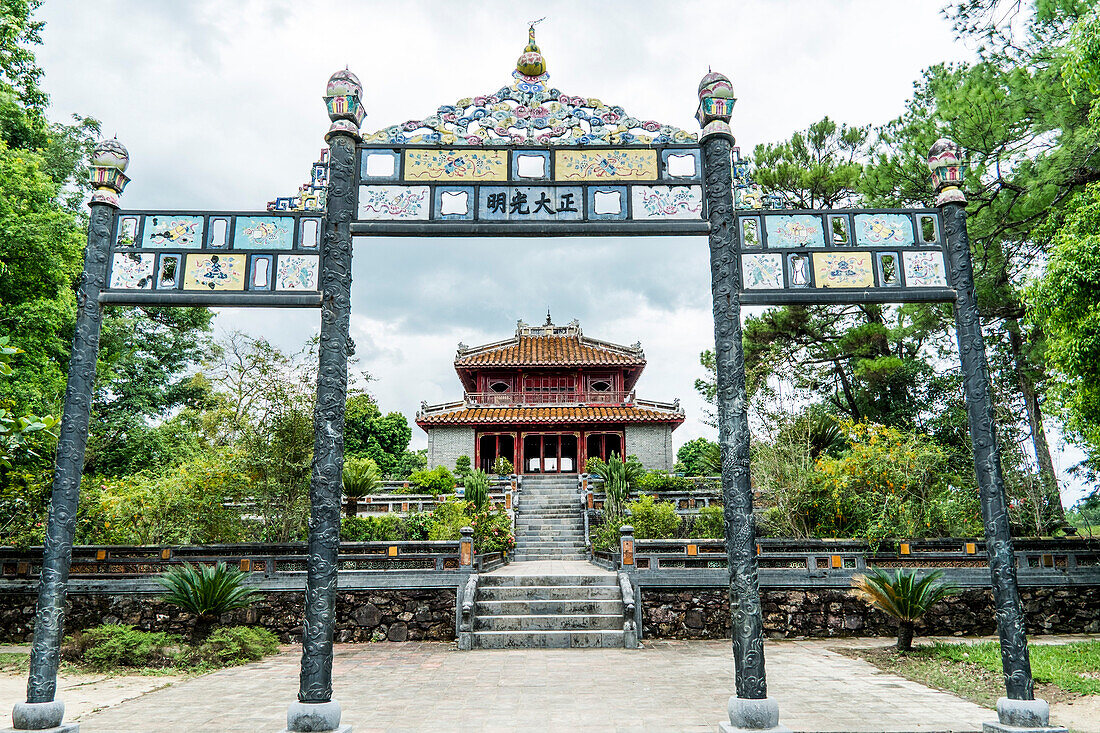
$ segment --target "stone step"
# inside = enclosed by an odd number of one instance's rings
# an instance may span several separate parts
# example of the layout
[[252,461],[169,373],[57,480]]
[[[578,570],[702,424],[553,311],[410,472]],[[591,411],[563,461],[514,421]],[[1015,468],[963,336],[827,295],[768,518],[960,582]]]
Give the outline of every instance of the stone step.
[[622,629],[597,631],[476,631],[472,633],[472,646],[476,649],[533,648],[620,648],[624,646]]
[[554,596],[558,598],[578,598],[589,597],[587,589],[594,588],[610,588],[618,592],[618,580],[615,574],[555,575],[497,575],[492,573],[479,575],[478,590],[503,587],[517,587],[542,589],[551,588],[558,589],[562,588],[583,589],[573,596]]
[[586,550],[571,550],[566,553],[561,550],[548,551],[546,550],[531,550],[530,553],[526,553],[519,549],[512,559],[520,562],[542,560],[588,560],[588,551]]
[[522,614],[615,614],[621,617],[624,612],[622,600],[595,600],[584,597],[583,590],[581,596],[573,599],[512,600],[490,601],[475,601],[475,616],[488,616]]
[[527,615],[502,615],[475,617],[475,631],[595,631],[622,629],[624,618],[622,614],[531,614]]

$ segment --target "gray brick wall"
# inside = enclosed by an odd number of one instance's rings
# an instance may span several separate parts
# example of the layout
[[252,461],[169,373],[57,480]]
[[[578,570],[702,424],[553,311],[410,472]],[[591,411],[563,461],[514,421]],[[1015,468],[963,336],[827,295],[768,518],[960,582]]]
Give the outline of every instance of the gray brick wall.
[[625,429],[625,451],[627,455],[636,455],[647,469],[654,470],[671,471],[674,463],[671,434],[671,426],[665,425],[628,425]]
[[434,427],[428,429],[428,452],[427,457],[429,469],[442,465],[453,472],[458,456],[467,455],[473,460],[475,451],[475,432],[474,428],[456,427]]

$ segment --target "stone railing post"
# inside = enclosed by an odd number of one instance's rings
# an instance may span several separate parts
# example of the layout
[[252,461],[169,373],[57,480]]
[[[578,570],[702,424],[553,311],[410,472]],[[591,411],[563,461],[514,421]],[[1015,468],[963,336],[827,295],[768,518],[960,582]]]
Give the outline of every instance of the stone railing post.
[[1016,561],[1011,538],[1005,488],[989,383],[987,357],[976,298],[971,255],[966,226],[966,198],[961,189],[965,168],[958,145],[947,139],[940,139],[931,147],[928,162],[937,196],[936,203],[943,215],[947,249],[947,270],[951,285],[956,291],[956,329],[972,445],[990,568],[1005,685],[1007,696],[997,700],[998,723],[984,723],[984,731],[1066,730],[1049,726],[1049,705],[1044,701],[1035,699],[1025,627],[1025,618],[1017,584]]
[[460,554],[459,563],[462,568],[472,567],[474,562],[474,531],[472,527],[467,526],[460,528]]
[[725,535],[730,581],[729,590],[736,696],[729,699],[729,723],[720,723],[721,731],[758,730],[781,731],[777,701],[767,697],[761,608],[757,570],[755,528],[749,470],[749,435],[739,294],[740,269],[738,238],[732,192],[732,134],[729,123],[736,100],[729,79],[720,73],[708,73],[700,83],[697,117],[700,122],[705,196],[710,229],[709,238],[717,379],[717,399],[724,507]]
[[56,451],[54,473],[46,530],[28,678],[27,703],[16,703],[12,714],[14,730],[56,729],[60,733],[76,733],[78,725],[62,723],[65,703],[55,699],[68,582],[76,524],[79,490],[86,448],[102,318],[99,296],[106,283],[109,253],[117,222],[118,198],[129,179],[124,174],[130,160],[125,147],[113,139],[98,142],[91,160],[91,182],[96,189],[89,203],[91,211],[82,273],[77,296],[77,310],[59,438]]
[[362,89],[357,77],[346,69],[333,74],[327,85],[325,100],[332,123],[325,139],[329,144],[329,174],[322,234],[320,286],[322,291],[321,325],[316,400],[314,419],[315,444],[311,475],[307,573],[299,699],[288,707],[287,731],[350,731],[352,727],[340,724],[341,708],[332,697],[332,671],[339,542],[348,357],[352,349],[349,332],[352,247],[350,225],[355,216],[357,170],[356,147],[364,112],[361,105]]
[[634,531],[632,525],[623,525],[620,529],[620,560],[622,568],[631,570],[635,568],[634,545]]

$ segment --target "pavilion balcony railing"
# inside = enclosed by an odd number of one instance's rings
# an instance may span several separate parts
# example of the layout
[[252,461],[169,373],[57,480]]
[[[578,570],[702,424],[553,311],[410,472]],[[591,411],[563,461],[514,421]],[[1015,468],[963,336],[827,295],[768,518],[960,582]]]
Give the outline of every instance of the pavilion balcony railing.
[[565,392],[469,392],[464,395],[465,405],[490,406],[532,406],[555,405],[631,405],[635,403],[635,393],[618,391],[569,391]]

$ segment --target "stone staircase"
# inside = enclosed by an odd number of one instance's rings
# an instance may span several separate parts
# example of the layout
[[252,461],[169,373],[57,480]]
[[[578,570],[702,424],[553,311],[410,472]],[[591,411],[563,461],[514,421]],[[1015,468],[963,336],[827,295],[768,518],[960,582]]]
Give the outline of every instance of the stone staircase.
[[524,476],[516,511],[516,545],[513,561],[545,560],[582,560],[588,557],[584,539],[583,517],[576,475],[564,475]]
[[636,647],[635,633],[624,631],[624,601],[618,578],[615,574],[585,563],[518,562],[498,571],[480,575],[476,586],[467,648],[480,649],[527,648]]

